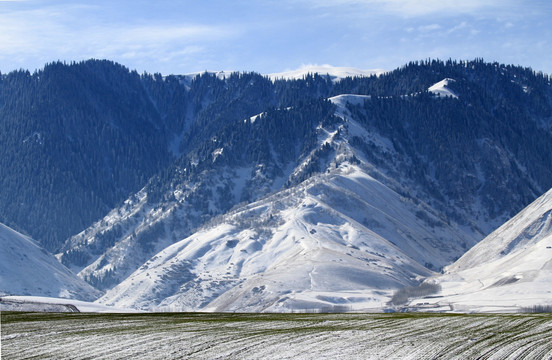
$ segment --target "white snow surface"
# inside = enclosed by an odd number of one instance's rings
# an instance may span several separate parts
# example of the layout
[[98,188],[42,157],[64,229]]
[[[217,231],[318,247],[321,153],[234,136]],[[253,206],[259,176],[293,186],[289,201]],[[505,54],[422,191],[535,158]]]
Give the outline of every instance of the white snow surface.
[[435,274],[427,268],[438,270],[465,252],[464,245],[473,246],[478,239],[474,231],[442,220],[436,211],[419,199],[398,194],[390,184],[400,185],[370,164],[363,154],[347,142],[353,136],[360,138],[389,159],[399,156],[390,140],[354,120],[348,108],[370,100],[369,96],[345,94],[329,99],[337,105],[336,114],[344,120],[334,128],[319,128],[318,141],[320,148],[330,146],[330,155],[322,159],[315,157],[316,149],[291,168],[283,180],[300,176],[312,161],[322,161],[320,173],[288,189],[274,186],[272,195],[219,216],[193,234],[160,251],[97,301],[102,304],[146,310],[165,311],[225,311],[282,312],[336,309],[343,310],[382,311],[396,289],[417,284],[419,280]]
[[447,87],[450,83],[455,81],[454,79],[446,78],[428,88],[429,92],[439,96],[442,97],[447,97],[458,98],[458,97],[452,90]]
[[[337,308],[349,310],[381,311],[395,289],[415,284],[417,280],[432,274],[422,263],[432,261],[438,265],[448,263],[448,259],[432,245],[429,239],[436,237],[415,214],[418,207],[404,202],[399,195],[366,174],[359,167],[344,163],[330,176],[316,176],[297,187],[281,192],[223,216],[213,225],[165,249],[152,258],[120,284],[106,293],[98,302],[118,307],[130,307],[143,310],[172,311],[225,311],[276,312],[305,311]],[[464,236],[453,228],[439,230],[460,238]]]
[[552,306],[552,189],[543,195],[471,249],[457,261],[445,269],[445,274],[428,280],[439,283],[443,290],[434,298],[413,300],[410,304],[427,303],[428,307],[435,305],[448,306],[454,311],[473,312],[500,312],[515,311],[536,306]]
[[339,107],[342,108],[346,108],[347,104],[356,105],[362,105],[366,100],[370,100],[372,96],[366,95],[346,94],[342,94],[329,98],[330,101],[335,104]]
[[386,71],[380,69],[372,70],[362,70],[350,67],[337,67],[329,65],[304,65],[297,69],[276,73],[266,74],[272,81],[284,79],[285,80],[302,79],[308,74],[313,74],[317,73],[321,76],[329,76],[331,80],[335,82],[347,77],[368,77],[374,75],[380,75],[386,72]]
[[75,275],[58,261],[54,256],[41,247],[32,239],[19,233],[3,224],[0,224],[0,294],[48,296],[66,298],[72,298],[84,300],[93,300],[100,296],[100,292],[95,289]]
[[289,359],[306,360],[310,359],[355,360],[484,359],[494,360],[519,359],[550,359],[552,352],[552,320],[548,314],[502,314],[490,316],[449,315],[369,314],[196,314],[131,314],[122,316],[78,314],[49,316],[45,317],[34,314],[10,314],[2,328],[2,354],[7,359],[145,359],[149,360],[182,359],[243,359],[254,360]]
[[0,304],[0,311],[22,311],[45,312],[50,312],[52,307],[58,311],[59,307],[55,308],[56,305],[66,306],[69,305],[73,306],[80,312],[109,313],[135,313],[138,311],[134,309],[115,308],[87,301],[82,301],[71,299],[36,296],[2,296]]

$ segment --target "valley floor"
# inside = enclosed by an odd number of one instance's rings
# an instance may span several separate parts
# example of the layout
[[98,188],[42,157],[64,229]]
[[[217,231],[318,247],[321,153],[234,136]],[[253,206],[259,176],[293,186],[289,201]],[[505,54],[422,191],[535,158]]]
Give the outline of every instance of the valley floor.
[[39,358],[44,359],[121,359],[125,358],[170,359],[184,358],[205,359],[231,359],[235,358],[260,359],[464,359],[482,358],[487,359],[552,359],[552,314],[448,315],[438,314],[272,314],[184,313],[116,314],[68,313],[34,313],[2,312],[1,317],[1,359]]

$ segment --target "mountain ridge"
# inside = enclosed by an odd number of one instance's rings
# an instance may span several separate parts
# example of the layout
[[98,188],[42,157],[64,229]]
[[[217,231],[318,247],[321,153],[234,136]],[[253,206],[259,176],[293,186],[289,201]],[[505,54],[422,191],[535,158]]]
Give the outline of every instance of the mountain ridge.
[[[192,78],[183,76],[139,75],[111,62],[91,61],[68,65],[54,64],[37,74],[17,73],[2,75],[0,110],[8,121],[0,123],[6,146],[1,154],[6,166],[0,194],[5,208],[29,209],[30,216],[52,214],[47,223],[55,231],[74,219],[63,214],[79,217],[81,226],[63,245],[60,233],[38,240],[59,252],[59,259],[88,282],[117,298],[111,291],[138,273],[141,267],[169,247],[204,230],[206,226],[226,226],[235,210],[245,217],[238,223],[249,224],[248,207],[295,192],[314,205],[315,217],[280,207],[277,215],[260,211],[274,227],[264,226],[260,236],[279,244],[291,241],[285,236],[273,237],[279,227],[315,240],[321,234],[295,230],[293,215],[308,228],[322,223],[336,258],[363,263],[361,246],[347,250],[342,238],[369,237],[390,245],[389,251],[407,258],[412,277],[398,267],[387,275],[384,265],[377,272],[383,279],[385,296],[399,286],[410,285],[420,274],[441,269],[551,186],[552,93],[549,76],[527,69],[476,60],[470,62],[432,61],[413,62],[393,71],[367,76],[333,78],[310,72],[294,80],[276,80],[254,73],[203,73]],[[239,285],[261,289],[258,272],[237,273],[238,287],[221,289],[202,295],[201,286],[177,292],[185,283],[174,282],[148,305],[146,301],[136,306],[184,306],[182,294],[194,290],[198,306],[221,309],[258,306],[246,301]],[[56,106],[42,118],[45,125],[61,117],[70,126],[62,127],[56,143],[36,127],[37,112],[28,117],[14,111],[34,102],[42,109],[58,92],[78,88],[64,107]],[[332,298],[320,288],[309,296],[299,287],[281,303],[284,309],[339,306],[348,295]],[[90,135],[76,131],[94,114],[107,130],[104,143],[87,153],[78,144]],[[144,169],[135,164],[118,173],[118,163],[131,153],[150,129],[155,129],[144,150],[152,152]],[[102,191],[111,178],[124,178],[125,171],[136,181],[131,188],[117,185],[117,194]],[[185,278],[202,273],[195,266],[206,261],[200,253],[179,268]],[[88,170],[70,162],[61,166],[59,152],[68,152],[75,159],[88,156],[93,160]],[[239,242],[220,245],[222,237],[205,239],[223,254],[243,245]],[[104,183],[78,182],[89,171],[109,175]],[[21,219],[4,209],[0,213],[22,227]],[[116,106],[103,93],[115,94],[125,106]],[[53,193],[46,189],[54,189],[63,201],[44,202]],[[29,194],[22,185],[31,182],[42,184]],[[60,108],[87,115],[82,119],[62,112]],[[30,94],[16,101],[14,89]],[[239,226],[221,232],[243,234]],[[286,296],[276,287],[274,302]],[[327,256],[327,252],[309,252],[314,258]],[[269,295],[257,308],[268,309]],[[68,193],[77,184],[83,192]],[[55,143],[56,152],[42,151]],[[110,89],[110,84],[121,84],[121,89]],[[88,79],[77,72],[86,68]],[[344,230],[343,223],[357,224]],[[346,306],[365,306],[353,301]],[[354,261],[348,252],[361,256]],[[303,285],[313,284],[306,276]],[[62,211],[55,208],[72,203]],[[108,214],[99,219],[91,214]],[[23,175],[30,179],[16,182]],[[225,271],[217,274],[224,281]],[[44,211],[47,202],[52,210]]]

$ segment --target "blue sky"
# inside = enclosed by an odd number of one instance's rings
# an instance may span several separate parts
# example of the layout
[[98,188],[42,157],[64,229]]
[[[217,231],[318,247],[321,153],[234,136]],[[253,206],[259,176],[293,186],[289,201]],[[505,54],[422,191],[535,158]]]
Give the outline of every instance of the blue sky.
[[139,71],[179,74],[207,70],[241,70],[268,73],[294,69],[311,64],[355,67],[362,69],[393,69],[409,61],[430,58],[481,59],[531,67],[552,74],[552,1],[548,0],[247,0],[182,0],[128,1],[0,0],[0,71],[5,72],[21,68],[33,71],[48,62],[59,60],[69,61],[93,58],[114,60]]

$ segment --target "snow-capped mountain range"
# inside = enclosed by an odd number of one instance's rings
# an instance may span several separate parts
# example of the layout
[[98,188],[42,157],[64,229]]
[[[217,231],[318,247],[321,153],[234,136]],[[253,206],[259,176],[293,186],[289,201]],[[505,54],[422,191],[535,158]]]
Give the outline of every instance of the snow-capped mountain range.
[[[482,265],[477,258],[494,261],[504,256],[479,255],[488,247],[472,246],[550,187],[552,136],[548,130],[552,101],[549,79],[524,69],[477,62],[413,63],[391,72],[322,67],[307,67],[291,72],[263,76],[252,73],[224,72],[162,77],[132,74],[128,81],[124,70],[103,74],[110,64],[77,63],[102,74],[102,87],[114,82],[109,77],[115,75],[126,91],[118,95],[134,104],[143,102],[141,115],[132,113],[133,107],[117,109],[120,119],[139,115],[143,132],[154,127],[156,140],[147,139],[150,159],[165,158],[137,190],[88,227],[57,248],[59,261],[103,293],[94,294],[99,304],[150,311],[220,311],[383,310],[397,289],[416,285],[425,278],[442,284],[443,297],[470,289],[472,278],[460,270]],[[121,120],[113,121],[111,112],[101,134],[108,140],[102,153],[91,152],[91,169],[97,166],[124,190],[128,184],[116,182],[121,176],[112,167],[128,150],[108,147],[127,142],[132,150],[132,137],[120,141],[134,126]],[[477,279],[487,285],[523,283],[518,277],[535,280],[520,269],[516,274]],[[86,181],[80,185],[96,212],[105,207],[102,196],[103,182],[88,191]],[[39,148],[49,146],[51,134],[35,131],[42,141],[24,145]],[[67,133],[68,149],[79,149],[79,135]],[[52,290],[35,295],[65,296]],[[146,172],[132,175],[138,184]],[[57,241],[50,236],[47,244],[52,248]],[[452,279],[463,279],[461,285],[454,285]],[[72,203],[66,194],[61,204]],[[14,171],[11,179],[27,169]],[[56,217],[53,225],[65,224]],[[437,274],[444,268],[448,272],[441,277]],[[100,109],[93,115],[103,119]],[[0,289],[17,295],[19,291]]]

